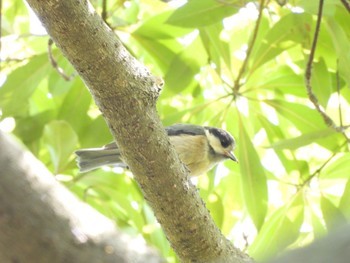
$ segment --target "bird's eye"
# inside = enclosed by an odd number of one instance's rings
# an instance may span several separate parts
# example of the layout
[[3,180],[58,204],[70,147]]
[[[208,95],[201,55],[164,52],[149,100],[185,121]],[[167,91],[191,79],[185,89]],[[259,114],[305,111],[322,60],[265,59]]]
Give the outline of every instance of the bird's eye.
[[225,148],[227,148],[231,143],[231,141],[226,139],[221,139],[220,141],[222,146]]
[[217,137],[220,141],[221,146],[225,148],[227,148],[229,146],[233,143],[233,138],[225,131],[221,129],[214,128],[210,130],[211,133]]

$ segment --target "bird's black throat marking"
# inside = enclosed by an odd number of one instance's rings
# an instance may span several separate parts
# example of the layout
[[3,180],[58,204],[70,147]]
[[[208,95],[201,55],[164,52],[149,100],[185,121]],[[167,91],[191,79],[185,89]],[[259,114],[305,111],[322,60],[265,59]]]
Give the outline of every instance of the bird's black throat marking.
[[215,128],[207,127],[210,133],[212,134],[220,140],[221,145],[225,148],[226,148],[234,142],[233,138],[225,131],[221,129]]

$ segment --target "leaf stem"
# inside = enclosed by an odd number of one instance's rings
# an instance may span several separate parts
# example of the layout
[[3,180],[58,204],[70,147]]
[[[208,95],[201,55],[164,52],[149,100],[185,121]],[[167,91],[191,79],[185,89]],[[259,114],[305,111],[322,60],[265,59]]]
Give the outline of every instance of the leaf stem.
[[349,4],[348,0],[341,0],[341,1],[346,9],[347,9],[347,10],[350,14],[350,2]]
[[307,92],[309,99],[313,104],[324,120],[324,121],[327,126],[332,128],[338,132],[343,133],[345,128],[341,126],[337,126],[334,122],[326,113],[321,107],[319,103],[317,98],[312,89],[311,81],[312,73],[312,66],[313,62],[319,34],[320,30],[321,23],[323,11],[323,8],[324,0],[320,0],[319,2],[319,6],[314,36],[306,69],[305,74],[305,83]]
[[237,95],[239,90],[241,86],[241,83],[240,83],[244,73],[245,73],[248,62],[252,51],[256,41],[260,26],[262,17],[263,11],[265,4],[265,0],[261,0],[260,3],[259,10],[259,14],[256,22],[251,41],[248,47],[248,49],[246,53],[246,57],[240,69],[236,79],[234,82],[234,86],[233,88],[234,94],[236,94]]

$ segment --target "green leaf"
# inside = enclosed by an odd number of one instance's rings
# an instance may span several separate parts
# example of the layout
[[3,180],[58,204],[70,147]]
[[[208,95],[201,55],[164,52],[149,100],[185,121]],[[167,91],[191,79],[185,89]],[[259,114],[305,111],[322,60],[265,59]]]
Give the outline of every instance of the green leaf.
[[[272,144],[276,141],[282,140],[286,137],[285,136],[282,131],[281,127],[273,124],[265,117],[262,115],[258,115],[258,118],[262,126],[266,132],[270,144]],[[286,155],[285,151],[277,149],[274,149],[277,155],[282,163],[285,170],[289,173],[296,169],[300,171],[303,169],[299,168],[302,166],[295,160],[290,160]]]
[[162,43],[158,41],[143,37],[144,36],[132,35],[140,46],[143,52],[144,53],[144,49],[150,56],[150,60],[151,58],[158,66],[162,71],[162,72],[166,72],[170,66],[172,61],[176,55],[176,52],[181,52],[181,51],[183,47],[175,40],[170,40],[166,42],[166,44]]
[[348,37],[350,34],[350,29],[348,25],[349,25],[350,19],[348,10],[345,9],[343,5],[340,5],[338,0],[332,0],[330,1],[335,1],[337,5],[336,9],[336,13],[333,17],[336,21],[341,27],[347,35]]
[[207,59],[206,53],[201,43],[198,36],[196,38],[184,51],[179,54],[173,59],[164,79],[167,87],[170,88],[173,93],[177,93],[183,91],[187,87],[194,81],[194,76],[200,71],[200,66],[206,63]]
[[166,23],[166,22],[173,13],[173,11],[168,11],[155,15],[148,19],[137,28],[132,34],[142,36],[146,38],[155,40],[156,39],[163,39],[180,37],[190,33],[193,29],[187,29],[171,25]]
[[350,154],[348,153],[347,153],[329,165],[322,171],[321,176],[322,179],[335,179],[340,178],[349,179],[350,177]]
[[[350,178],[349,178],[344,189],[343,195],[342,196],[340,200],[339,208],[341,212],[345,215],[349,222],[350,216]],[[350,175],[350,172],[347,173]]]
[[224,208],[222,200],[220,196],[216,193],[210,193],[207,199],[206,205],[210,212],[212,217],[213,217],[214,221],[219,228],[220,228],[221,230],[224,219]]
[[318,99],[319,102],[325,109],[326,107],[329,99],[331,95],[336,89],[332,81],[332,77],[330,73],[324,60],[320,59],[318,62],[314,62],[312,66],[313,70],[311,81],[311,83],[313,91]]
[[64,121],[52,121],[45,125],[44,129],[43,138],[44,142],[47,147],[50,154],[51,158],[54,168],[54,173],[57,174],[62,171],[69,162],[69,158],[75,149],[78,141],[78,137],[74,131],[68,123]]
[[283,116],[291,122],[298,129],[302,132],[305,133],[316,131],[326,128],[325,124],[324,124],[323,120],[317,111],[312,109],[307,106],[301,104],[288,102],[279,100],[265,100],[264,102],[271,106],[275,109],[277,113]]
[[84,85],[80,78],[76,78],[72,83],[69,91],[64,98],[60,106],[57,119],[66,120],[74,129],[77,133],[85,132],[81,130],[86,128],[90,121],[90,119],[87,114],[92,99],[90,94],[87,89]]
[[167,87],[174,93],[178,93],[187,88],[194,79],[195,74],[199,72],[199,67],[193,59],[192,61],[186,58],[181,54],[175,57],[170,66],[164,80]]
[[27,116],[29,117],[18,118],[16,121],[16,127],[14,131],[15,134],[26,144],[32,143],[32,142],[40,139],[42,135],[43,129],[47,122],[51,120],[55,117],[55,113],[52,109],[51,111],[45,111],[35,115]]
[[252,56],[253,61],[252,70],[253,71],[268,61],[274,58],[281,53],[285,51],[299,43],[306,46],[309,46],[311,38],[311,34],[312,16],[308,14],[304,13],[300,14],[294,13],[290,13],[282,17],[271,29],[267,34],[262,42],[261,46],[257,50]]
[[167,21],[167,23],[178,26],[185,27],[199,27],[211,25],[216,23],[220,21],[224,18],[230,16],[238,11],[238,9],[229,4],[224,4],[219,1],[211,0],[201,0],[199,1],[190,1],[186,4],[178,9],[171,15]]
[[[140,232],[142,232],[142,229],[145,224],[145,221],[141,212],[141,207],[135,209],[132,205],[132,201],[131,198],[126,195],[119,192],[114,189],[110,186],[108,187],[104,186],[103,188],[106,193],[108,194],[111,199],[111,205],[115,208],[118,213],[123,213],[125,217],[126,220],[128,220],[128,224],[132,226],[138,230]],[[143,201],[142,200],[141,204],[137,204],[142,206]]]
[[[109,2],[107,8],[107,12],[109,12],[108,10],[113,10],[113,15],[108,15],[108,20],[113,20],[111,21],[113,22],[107,21],[115,27],[115,28],[137,23],[138,20],[139,22],[139,15],[141,7],[139,0],[130,0],[132,1],[128,1],[128,5],[123,5],[123,2]],[[119,6],[119,8],[116,8],[115,4]]]
[[337,229],[341,226],[347,224],[347,221],[345,217],[339,208],[334,205],[329,199],[324,196],[321,196],[321,209],[327,228],[328,231],[332,231]]
[[[48,82],[49,91],[52,95],[53,97],[58,96],[60,96],[68,92],[74,82],[74,79],[69,81],[65,80],[56,70],[52,70],[51,74],[49,75]],[[72,75],[74,71],[72,66],[63,55],[58,52],[56,49],[53,55],[55,58],[57,62],[58,67],[62,69],[65,75],[70,76]]]
[[[305,12],[308,12],[312,14],[317,15],[319,10],[319,2],[317,1],[302,0],[298,2],[298,6],[299,6],[305,10]],[[339,5],[339,1],[337,0],[328,0],[324,2],[323,15],[329,16],[333,16],[335,12],[335,8],[338,3]]]
[[47,74],[48,73],[49,65],[48,61],[47,54],[43,54],[38,56],[34,57],[26,64],[18,68],[12,72],[8,77],[4,85],[0,89],[0,108],[4,116],[22,115],[26,113],[28,109],[28,102],[35,89],[37,88]]
[[263,224],[267,211],[267,200],[268,196],[267,191],[267,182],[263,167],[262,167],[259,156],[248,135],[241,119],[239,119],[239,148],[240,146],[239,155],[239,165],[241,169],[241,180],[244,198],[247,208],[248,212],[254,223],[255,227],[259,230]]
[[317,142],[317,140],[323,140],[324,138],[334,134],[335,132],[333,129],[329,128],[317,131],[304,134],[295,138],[290,139],[286,139],[278,141],[277,142],[272,144],[271,147],[272,148],[276,150],[289,149],[293,150],[306,145]]
[[313,228],[313,232],[315,239],[318,239],[324,237],[327,233],[326,227],[325,226],[323,220],[312,211],[311,212],[311,221]]
[[250,256],[259,261],[261,261],[272,257],[281,252],[289,245],[296,241],[300,233],[300,229],[304,216],[303,200],[301,194],[297,194],[293,199],[291,203],[284,206],[276,210],[266,221],[262,227],[258,235],[248,250]]
[[148,203],[144,203],[143,206],[143,213],[145,218],[146,224],[143,228],[142,232],[146,240],[154,244],[159,248],[160,248],[162,252],[166,257],[166,253],[169,253],[170,246],[162,230],[159,226],[157,226],[153,211],[152,210],[147,204]]
[[[113,138],[107,125],[103,117],[100,115],[95,119],[84,127],[84,129],[80,130],[79,136],[80,144],[81,147],[99,147],[103,145],[107,144],[113,141]],[[95,135],[98,134],[98,136]]]
[[262,67],[255,71],[249,78],[247,82],[244,86],[247,89],[254,89],[255,93],[260,89],[278,90],[286,94],[290,94],[301,97],[305,97],[306,93],[303,76],[294,72],[289,66],[285,65],[279,65],[276,67]]
[[203,44],[208,54],[211,59],[216,65],[218,67],[218,71],[220,72],[222,61],[223,60],[226,66],[230,71],[231,67],[231,57],[229,43],[225,42],[220,39],[220,34],[223,29],[223,25],[220,23],[216,23],[216,24],[200,29],[200,35]]
[[341,76],[346,80],[349,85],[350,81],[350,67],[347,66],[350,64],[350,42],[349,38],[344,31],[344,29],[338,24],[334,18],[328,18],[327,21],[326,26],[329,33],[333,42],[334,47],[337,55],[338,63],[338,68],[340,76]]
[[[15,34],[19,35],[24,34],[29,32],[28,13],[28,11],[25,5],[24,5],[22,1],[15,0],[4,3],[2,6],[2,16],[1,14],[2,23],[1,27],[7,29],[7,31],[11,34]],[[5,36],[6,31],[1,35]]]
[[[234,214],[233,211],[242,211],[245,207],[243,199],[241,184],[240,174],[232,169],[230,174],[220,180],[219,185],[215,186],[215,191],[219,193],[221,197],[224,211],[223,212],[223,222],[220,228],[224,235],[228,235],[231,233],[232,229],[239,220],[240,222],[240,217]],[[235,193],[234,195],[231,193]]]

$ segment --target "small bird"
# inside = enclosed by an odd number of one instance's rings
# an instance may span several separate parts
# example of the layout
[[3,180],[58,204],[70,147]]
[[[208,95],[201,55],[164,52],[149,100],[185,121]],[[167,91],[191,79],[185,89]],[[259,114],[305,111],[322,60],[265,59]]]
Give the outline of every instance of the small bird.
[[[186,166],[188,168],[190,176],[198,176],[207,172],[217,164],[228,159],[238,162],[238,161],[233,152],[236,145],[235,141],[232,135],[226,131],[218,128],[188,124],[176,124],[171,126],[165,127],[165,129],[169,137],[170,141],[173,145],[181,160]],[[76,151],[77,159],[77,163],[80,169],[80,172],[87,172],[98,168],[107,165],[122,167],[127,168],[127,164],[124,162],[116,143],[113,142],[100,148],[95,148],[81,149]]]

